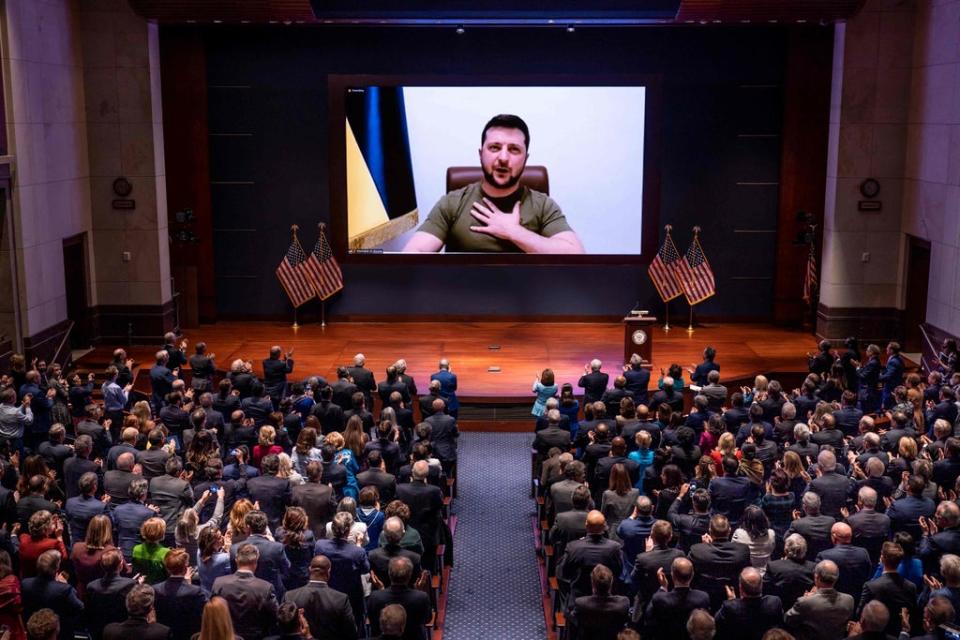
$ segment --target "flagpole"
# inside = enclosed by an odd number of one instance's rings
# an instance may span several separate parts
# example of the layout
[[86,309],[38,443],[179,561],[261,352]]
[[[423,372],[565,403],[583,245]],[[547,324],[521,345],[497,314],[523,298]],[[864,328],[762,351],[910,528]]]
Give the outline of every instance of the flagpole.
[[[665,310],[665,323],[663,329],[665,333],[669,333],[670,329],[669,320],[669,300],[664,300]],[[672,230],[672,225],[667,224],[664,228],[666,233],[666,238],[670,238],[670,234]]]
[[687,329],[687,333],[690,334],[694,333],[693,318],[693,309],[694,305],[691,304],[689,310],[689,324]]
[[[293,321],[292,328],[295,330],[299,329],[299,325],[297,319],[297,308],[294,304],[293,311]],[[297,241],[297,232],[299,228],[297,224],[292,224],[291,229],[292,241]]]
[[[687,331],[688,335],[692,335],[694,332],[693,318],[694,316],[694,304],[689,304],[689,319]],[[694,238],[693,242],[697,244],[699,233],[701,229],[698,225],[693,227]],[[688,299],[689,302],[689,296]]]
[[326,325],[325,318],[325,300],[321,300],[321,329],[325,329]]

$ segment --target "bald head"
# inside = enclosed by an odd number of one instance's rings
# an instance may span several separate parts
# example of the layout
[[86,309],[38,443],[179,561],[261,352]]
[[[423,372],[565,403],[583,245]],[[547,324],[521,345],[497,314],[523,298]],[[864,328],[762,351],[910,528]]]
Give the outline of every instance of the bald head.
[[429,474],[429,463],[425,460],[420,460],[415,462],[412,469],[412,475],[414,480],[419,481],[426,481]]
[[835,454],[831,451],[821,451],[818,456],[818,466],[825,472],[831,472],[835,470],[837,462]]
[[744,568],[740,575],[740,587],[741,597],[759,597],[762,593],[762,576],[758,569],[751,567]]
[[831,537],[834,544],[849,544],[852,539],[852,529],[847,523],[839,522],[833,525],[831,529]]
[[135,463],[135,458],[133,454],[134,453],[126,452],[117,457],[116,464],[118,470],[130,472],[133,468]]
[[671,565],[671,576],[675,586],[685,587],[689,585],[693,578],[694,574],[694,568],[692,562],[688,559],[684,557],[679,557],[674,559]]
[[330,561],[325,555],[317,555],[312,558],[309,567],[309,572],[312,580],[328,581],[332,566]]
[[606,521],[604,515],[599,510],[592,510],[587,514],[586,523],[586,529],[588,534],[603,534],[606,529]]

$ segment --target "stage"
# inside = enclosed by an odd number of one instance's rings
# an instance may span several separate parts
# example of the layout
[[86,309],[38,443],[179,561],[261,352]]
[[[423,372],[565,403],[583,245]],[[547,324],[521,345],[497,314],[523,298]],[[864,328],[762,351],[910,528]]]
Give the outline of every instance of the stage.
[[[558,385],[568,381],[575,386],[589,360],[599,358],[611,378],[621,369],[623,330],[621,323],[465,322],[396,322],[311,324],[294,329],[289,323],[236,321],[183,329],[189,343],[188,356],[197,341],[205,341],[219,368],[225,371],[236,357],[251,361],[258,374],[272,344],[294,349],[294,380],[318,374],[333,382],[337,365],[350,365],[355,354],[363,352],[378,382],[385,377],[385,367],[404,357],[422,395],[426,393],[430,374],[436,371],[439,358],[447,357],[458,379],[462,421],[482,421],[485,425],[527,417],[532,400],[531,386],[537,374],[547,367],[554,369]],[[766,324],[712,323],[696,327],[691,335],[681,326],[664,333],[661,325],[654,328],[653,378],[675,361],[685,367],[701,361],[703,348],[711,344],[717,351],[717,361],[721,366],[722,382],[733,390],[760,373],[779,375],[786,386],[798,383],[806,372],[806,353],[816,349],[816,338],[810,334]],[[144,374],[137,378],[137,389],[150,391],[147,373],[158,345],[127,347]],[[96,369],[106,365],[114,345],[102,345],[78,361],[78,367]]]

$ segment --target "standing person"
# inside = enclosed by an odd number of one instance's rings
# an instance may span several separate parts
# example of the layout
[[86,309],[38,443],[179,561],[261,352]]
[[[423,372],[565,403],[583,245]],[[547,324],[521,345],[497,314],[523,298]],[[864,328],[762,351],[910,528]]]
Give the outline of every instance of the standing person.
[[439,393],[441,398],[445,401],[447,414],[455,418],[458,416],[459,402],[456,394],[457,388],[457,376],[451,370],[450,361],[446,358],[442,358],[439,362],[438,367],[438,371],[431,375],[430,380],[432,381],[436,380],[440,382],[440,388]]
[[377,388],[377,383],[373,374],[365,365],[366,360],[364,354],[359,353],[354,356],[354,362],[353,366],[347,368],[348,373],[359,391],[363,393],[365,403],[368,410],[373,410],[373,393]]
[[317,638],[326,638],[342,640],[353,640],[357,638],[357,627],[348,596],[329,587],[332,566],[330,561],[326,556],[316,555],[309,562],[309,580],[304,586],[287,592],[284,597],[284,603],[293,603],[302,610],[310,626],[310,632]]
[[168,576],[166,580],[154,585],[155,593],[156,621],[171,628],[174,638],[188,638],[200,630],[202,613],[208,598],[207,594],[198,586],[191,583],[193,571],[190,565],[187,552],[181,548],[171,549],[164,559],[164,563]]
[[632,354],[629,362],[624,365],[623,369],[626,380],[626,390],[632,394],[635,404],[639,405],[648,403],[648,388],[651,374],[650,371],[643,366],[644,362],[642,357],[637,354]]
[[[245,543],[239,546],[235,558],[237,569],[234,574],[217,578],[213,585],[211,602],[218,600],[217,595],[225,600],[235,629],[244,640],[262,640],[275,624],[278,607],[278,601],[273,587],[270,583],[255,576],[260,553],[254,545]],[[204,636],[205,623],[201,628],[201,637],[215,638],[212,633]],[[204,610],[204,624],[208,611]],[[222,636],[215,639],[222,640]]]
[[548,399],[556,396],[558,390],[555,381],[554,373],[551,369],[547,368],[535,378],[531,391],[537,395],[531,412],[533,416],[538,418],[544,415],[546,410],[546,403]]
[[106,370],[106,379],[101,388],[104,403],[103,407],[105,419],[110,421],[110,433],[112,442],[119,442],[124,416],[124,411],[129,401],[129,393],[133,386],[131,382],[124,386],[119,385],[119,373],[117,367],[110,365]]
[[600,401],[607,388],[609,380],[609,375],[601,371],[602,363],[599,359],[594,359],[584,366],[584,373],[578,381],[578,387],[584,388],[584,404],[590,404]]
[[10,631],[10,640],[26,640],[26,635],[21,616],[22,604],[20,580],[13,574],[11,558],[7,551],[0,550],[0,624],[7,626]]
[[784,616],[785,626],[800,640],[818,640],[826,638],[845,638],[847,623],[854,613],[855,604],[852,596],[835,590],[835,585],[839,577],[839,570],[836,564],[829,560],[823,560],[817,564],[814,570],[814,583],[815,589],[797,600],[791,609]]
[[20,406],[16,406],[17,393],[13,388],[9,387],[0,392],[0,437],[11,440],[11,448],[23,455],[23,444],[24,430],[32,425],[34,416],[31,406],[32,396],[24,397]]
[[865,413],[873,413],[881,409],[881,397],[878,387],[881,373],[880,350],[876,344],[869,344],[866,350],[867,362],[862,364],[856,360],[852,360],[851,364],[856,366],[856,374],[858,378],[859,399],[860,409]]
[[[292,373],[294,365],[292,348],[285,353],[279,345],[275,345],[270,348],[269,357],[262,362],[264,374],[263,384],[266,394],[270,397],[275,411],[279,406],[279,402],[286,395],[287,374]],[[281,361],[281,354],[284,355]]]
[[687,369],[691,376],[691,383],[702,387],[708,385],[708,375],[710,371],[720,371],[720,366],[715,362],[716,350],[711,346],[707,346],[703,353],[704,361],[693,368]]
[[170,355],[166,350],[159,350],[155,356],[155,364],[150,370],[151,390],[152,388],[151,401],[152,409],[155,414],[159,414],[165,403],[166,395],[172,392],[174,379],[177,379],[177,375],[169,365]]
[[213,391],[213,378],[215,374],[215,364],[214,362],[215,354],[211,353],[207,355],[207,347],[206,343],[201,341],[195,345],[195,354],[189,358],[189,363],[191,370],[191,387],[197,395]]
[[899,343],[893,341],[887,344],[886,350],[888,357],[884,370],[879,377],[882,386],[881,407],[888,410],[893,404],[893,393],[897,386],[903,385],[904,369],[904,364],[900,355],[901,347]]
[[562,416],[566,416],[569,421],[569,427],[571,438],[575,437],[579,429],[579,413],[580,405],[574,394],[573,386],[569,383],[564,383],[561,388],[559,405],[558,409]]

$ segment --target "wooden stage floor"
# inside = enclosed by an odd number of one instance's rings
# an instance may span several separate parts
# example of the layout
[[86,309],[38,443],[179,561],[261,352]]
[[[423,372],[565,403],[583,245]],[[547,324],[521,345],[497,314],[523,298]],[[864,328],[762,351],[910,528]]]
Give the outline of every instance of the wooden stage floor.
[[[439,358],[448,357],[459,382],[458,397],[476,402],[527,401],[535,375],[548,366],[555,371],[558,384],[578,381],[585,364],[595,357],[603,361],[605,370],[612,374],[621,369],[623,329],[621,323],[461,322],[391,322],[330,324],[325,328],[311,324],[294,329],[288,324],[271,322],[233,321],[184,329],[184,335],[189,339],[188,356],[197,341],[204,340],[215,355],[218,368],[226,369],[236,357],[251,360],[258,373],[271,345],[295,348],[295,379],[317,374],[333,381],[337,365],[351,364],[354,354],[363,352],[378,381],[385,377],[384,368],[403,357],[421,392],[425,394],[430,374],[436,371]],[[814,335],[766,324],[718,323],[699,326],[690,336],[684,328],[673,328],[667,334],[658,326],[654,331],[653,373],[675,361],[685,367],[700,361],[703,348],[710,344],[716,348],[725,384],[770,372],[806,372],[806,353],[817,348]],[[129,348],[130,355],[149,368],[156,345]],[[113,346],[103,345],[79,363],[105,362],[104,356]],[[501,367],[499,372],[487,371],[492,366]]]

